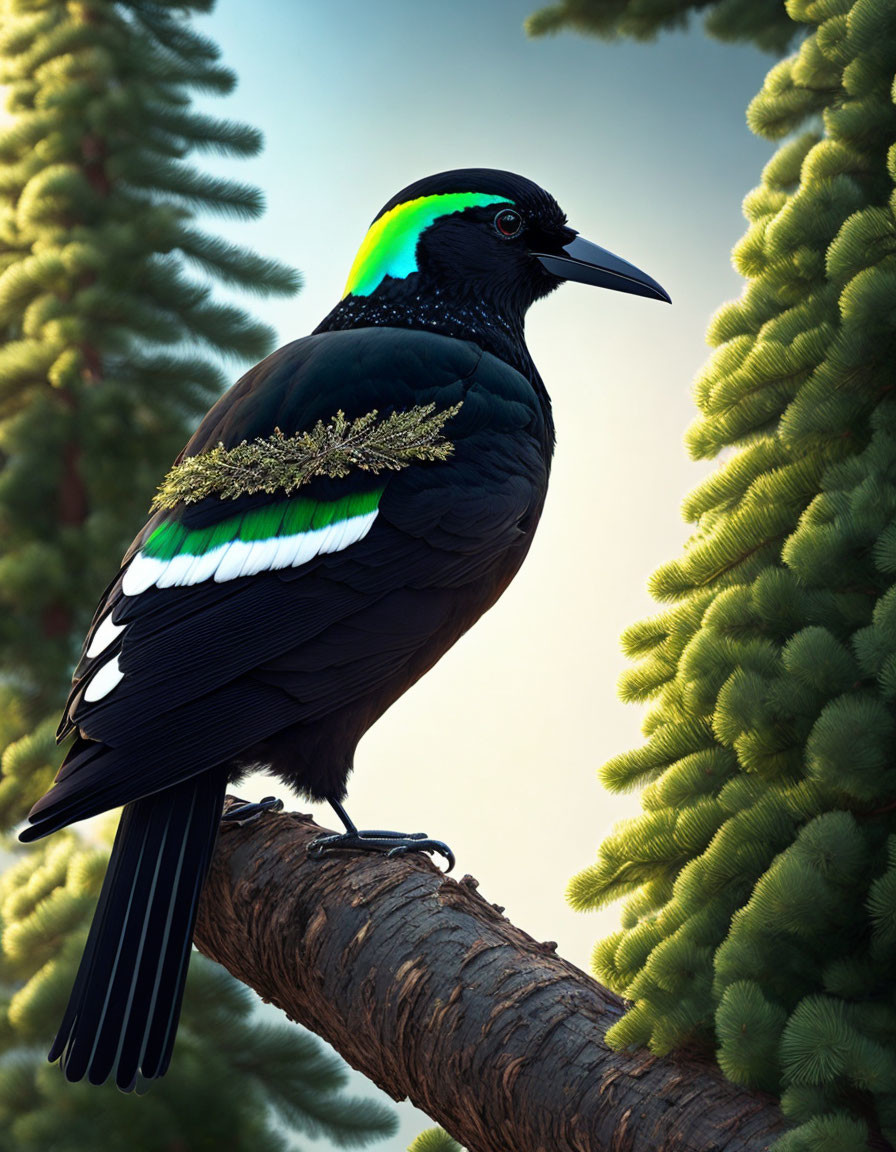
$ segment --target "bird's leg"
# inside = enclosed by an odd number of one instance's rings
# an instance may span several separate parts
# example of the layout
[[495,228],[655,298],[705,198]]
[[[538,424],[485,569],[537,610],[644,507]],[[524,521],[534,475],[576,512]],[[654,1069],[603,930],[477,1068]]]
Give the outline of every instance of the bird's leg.
[[242,825],[255,819],[263,813],[269,811],[278,812],[283,809],[283,801],[278,798],[269,796],[256,803],[246,803],[231,809],[221,817],[221,822]]
[[454,866],[455,858],[450,848],[443,842],[429,838],[425,833],[410,834],[388,830],[358,830],[340,802],[330,797],[328,801],[346,828],[345,833],[320,836],[309,846],[309,854],[314,858],[319,858],[329,851],[352,850],[383,852],[389,856],[402,855],[412,851],[437,853],[445,857],[448,865],[446,871],[450,872]]

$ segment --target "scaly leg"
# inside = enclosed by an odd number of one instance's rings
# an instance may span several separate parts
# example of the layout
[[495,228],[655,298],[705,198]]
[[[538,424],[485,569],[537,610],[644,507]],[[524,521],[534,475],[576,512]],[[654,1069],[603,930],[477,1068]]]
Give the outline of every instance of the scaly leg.
[[429,838],[425,833],[408,834],[389,830],[358,830],[340,802],[330,797],[329,802],[346,828],[345,833],[327,835],[317,838],[309,848],[309,854],[314,858],[319,858],[329,851],[354,850],[383,852],[389,856],[396,856],[418,851],[436,853],[443,855],[448,864],[446,871],[450,873],[455,863],[455,858],[450,848],[443,842]]

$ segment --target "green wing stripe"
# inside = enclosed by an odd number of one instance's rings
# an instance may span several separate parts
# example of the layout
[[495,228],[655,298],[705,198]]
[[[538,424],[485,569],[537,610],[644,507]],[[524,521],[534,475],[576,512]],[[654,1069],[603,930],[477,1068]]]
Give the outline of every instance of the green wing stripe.
[[187,530],[177,522],[164,524],[155,530],[143,546],[143,551],[157,558],[168,559],[178,553],[188,534]]
[[239,527],[238,537],[244,541],[266,540],[279,534],[284,518],[284,504],[278,503],[266,508],[261,508],[245,515]]
[[211,527],[189,530],[176,521],[167,522],[157,527],[141,547],[142,554],[155,559],[166,560],[182,554],[199,556],[235,539],[253,541],[293,535],[326,527],[334,523],[370,513],[378,507],[383,488],[369,492],[350,495],[335,501],[317,502],[302,496],[282,501],[225,519]]
[[288,502],[283,524],[283,535],[291,535],[308,531],[311,527],[314,510],[316,506],[314,502],[300,497]]

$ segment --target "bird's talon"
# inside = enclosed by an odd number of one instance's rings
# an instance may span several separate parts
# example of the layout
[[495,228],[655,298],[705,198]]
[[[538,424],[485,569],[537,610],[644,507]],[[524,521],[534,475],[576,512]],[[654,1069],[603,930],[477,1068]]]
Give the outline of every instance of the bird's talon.
[[445,843],[437,841],[432,841],[433,846],[430,850],[437,853],[445,858],[447,865],[445,870],[446,874],[452,871],[456,862],[455,857],[451,849]]
[[444,842],[433,840],[419,835],[407,838],[415,840],[414,844],[402,844],[391,849],[388,853],[388,857],[404,855],[412,851],[422,851],[443,856],[447,863],[446,874],[452,870],[456,862],[453,852]]

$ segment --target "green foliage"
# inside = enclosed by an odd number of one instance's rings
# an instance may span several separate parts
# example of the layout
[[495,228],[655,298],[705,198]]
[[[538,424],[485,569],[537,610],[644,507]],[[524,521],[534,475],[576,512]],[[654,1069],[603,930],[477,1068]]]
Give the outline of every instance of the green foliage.
[[256,358],[268,351],[273,333],[240,309],[213,300],[213,279],[262,294],[294,291],[298,282],[293,270],[201,232],[191,221],[197,209],[252,217],[261,211],[260,192],[233,181],[208,177],[190,166],[187,156],[198,144],[226,155],[252,155],[260,146],[260,134],[245,126],[194,114],[189,107],[190,89],[230,90],[235,78],[217,63],[218,50],[164,6],[103,0],[87,9],[49,0],[29,5],[5,0],[0,45],[0,73],[15,120],[0,133],[0,320],[6,341],[0,353],[0,528],[4,544],[0,566],[0,645],[36,720],[59,707],[74,648],[130,527],[140,522],[160,468],[179,451],[192,420],[204,411],[226,381],[218,365],[220,354]]
[[30,850],[0,878],[0,1047],[0,1148],[24,1152],[49,1146],[79,1152],[83,1149],[133,1147],[141,1149],[247,1147],[284,1150],[288,1143],[269,1126],[270,1113],[295,1130],[349,1148],[395,1132],[395,1115],[376,1102],[352,1099],[343,1094],[347,1076],[341,1061],[324,1050],[317,1039],[291,1025],[260,1025],[251,993],[216,965],[194,954],[172,1069],[145,1097],[125,1097],[112,1086],[70,1085],[45,1060],[46,1045],[64,1010],[105,870],[107,852],[83,847],[72,833]]
[[540,10],[525,21],[528,35],[539,36],[569,29],[610,40],[620,37],[630,37],[637,40],[653,40],[659,32],[687,27],[693,14],[704,13],[704,26],[709,35],[724,41],[749,41],[766,50],[776,52],[784,50],[794,39],[796,30],[786,11],[785,0],[650,0],[561,0],[561,2]]
[[442,1129],[438,1127],[423,1130],[408,1148],[408,1152],[463,1152],[461,1146]]
[[[49,785],[61,759],[53,737],[72,662],[96,601],[145,513],[156,483],[224,382],[221,356],[257,358],[268,351],[273,333],[243,310],[214,299],[215,282],[265,295],[295,291],[299,279],[291,269],[205,233],[195,225],[198,210],[252,218],[262,210],[260,192],[230,180],[209,178],[188,163],[194,148],[249,157],[262,145],[257,130],[192,111],[192,92],[228,92],[235,83],[216,46],[190,27],[189,16],[210,9],[209,0],[172,4],[138,0],[0,0],[0,78],[13,119],[0,133],[0,523],[0,827],[11,830]],[[27,850],[21,848],[0,882],[0,1151],[245,1148],[278,1152],[289,1144],[273,1122],[341,1146],[357,1146],[395,1131],[391,1109],[346,1096],[343,1064],[297,1027],[259,1025],[252,995],[215,964],[193,957],[172,1071],[143,1098],[65,1080],[44,1058],[66,1004],[105,869],[107,853],[67,833]]]
[[454,446],[440,436],[445,423],[461,409],[461,402],[436,413],[434,404],[417,405],[403,411],[394,411],[378,422],[376,409],[349,422],[341,410],[326,424],[318,420],[313,428],[287,437],[277,428],[272,436],[242,442],[229,450],[221,443],[198,455],[187,457],[169,471],[153,500],[152,509],[172,508],[183,502],[193,504],[215,493],[225,500],[259,492],[291,494],[316,476],[341,477],[356,469],[378,474],[385,470],[398,470],[415,461],[447,460]]
[[[623,698],[650,702],[643,747],[618,755],[601,769],[604,784],[616,789],[644,786],[642,815],[619,826],[569,887],[573,906],[587,910],[627,896],[622,928],[596,947],[595,969],[603,980],[634,1003],[608,1033],[609,1043],[647,1045],[659,1053],[685,1045],[714,1049],[725,1074],[737,1083],[778,1093],[796,1126],[775,1151],[866,1149],[873,1139],[896,1142],[896,1006],[892,978],[896,952],[896,474],[896,406],[892,378],[896,339],[896,125],[892,81],[896,60],[896,9],[889,0],[788,0],[787,7],[755,5],[755,24],[770,45],[802,37],[798,53],[774,66],[748,112],[753,131],[783,142],[744,205],[749,230],[734,250],[735,264],[748,281],[742,297],[720,308],[708,330],[714,351],[695,384],[699,415],[688,433],[689,450],[700,459],[725,453],[724,463],[684,501],[695,531],[682,556],[660,568],[650,584],[664,611],[626,631],[622,644],[636,665],[620,681]],[[600,34],[647,35],[697,7],[736,23],[740,6],[571,1],[538,19],[585,23]]]

